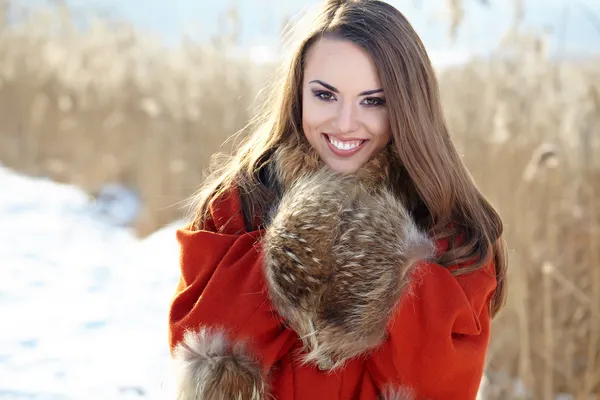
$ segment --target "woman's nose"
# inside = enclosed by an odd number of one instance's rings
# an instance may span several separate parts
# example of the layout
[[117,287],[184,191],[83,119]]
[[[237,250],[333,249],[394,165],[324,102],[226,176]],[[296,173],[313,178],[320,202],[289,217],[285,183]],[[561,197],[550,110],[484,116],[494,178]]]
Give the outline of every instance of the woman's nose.
[[336,123],[339,133],[344,133],[351,132],[356,130],[358,126],[358,122],[356,117],[356,111],[353,104],[340,103],[340,105],[336,119]]

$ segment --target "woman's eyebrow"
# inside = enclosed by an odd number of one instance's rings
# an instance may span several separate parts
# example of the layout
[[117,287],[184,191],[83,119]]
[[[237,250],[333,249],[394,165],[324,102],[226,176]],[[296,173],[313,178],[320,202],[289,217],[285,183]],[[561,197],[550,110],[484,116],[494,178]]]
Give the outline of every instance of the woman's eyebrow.
[[374,94],[383,92],[383,89],[381,88],[379,89],[377,89],[365,91],[360,93],[359,96],[371,95]]
[[339,90],[333,86],[320,80],[313,80],[308,83],[317,83],[331,91],[335,93],[339,93]]
[[[320,80],[313,80],[308,83],[316,83],[321,85],[322,86],[335,93],[339,93],[339,90],[333,86],[327,83]],[[359,96],[363,96],[370,95],[383,92],[382,88],[378,89],[376,89],[364,91],[359,94]]]

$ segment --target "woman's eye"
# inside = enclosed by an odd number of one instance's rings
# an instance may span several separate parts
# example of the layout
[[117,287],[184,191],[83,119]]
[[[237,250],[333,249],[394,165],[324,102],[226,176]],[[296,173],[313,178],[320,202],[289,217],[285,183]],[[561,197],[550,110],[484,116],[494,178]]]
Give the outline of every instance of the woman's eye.
[[323,91],[316,91],[314,92],[313,92],[315,96],[316,97],[322,100],[326,101],[330,101],[335,99],[335,98],[331,92]]
[[381,106],[385,104],[385,100],[381,98],[377,97],[369,97],[364,100],[363,103],[368,106]]

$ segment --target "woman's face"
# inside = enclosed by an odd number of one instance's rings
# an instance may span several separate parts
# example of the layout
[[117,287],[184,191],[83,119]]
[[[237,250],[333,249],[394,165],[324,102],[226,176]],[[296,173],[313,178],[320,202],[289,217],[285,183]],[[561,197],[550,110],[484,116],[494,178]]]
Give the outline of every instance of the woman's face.
[[389,119],[384,95],[377,70],[369,54],[359,46],[347,40],[323,38],[314,43],[307,52],[303,84],[302,117],[303,131],[308,141],[327,165],[335,171],[346,173],[356,171],[389,143],[391,137]]

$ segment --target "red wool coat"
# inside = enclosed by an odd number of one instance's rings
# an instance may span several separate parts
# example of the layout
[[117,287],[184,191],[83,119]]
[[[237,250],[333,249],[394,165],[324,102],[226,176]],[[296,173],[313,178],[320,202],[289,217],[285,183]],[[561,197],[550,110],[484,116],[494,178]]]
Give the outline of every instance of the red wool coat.
[[[275,399],[286,400],[321,399],[350,399],[375,400],[389,385],[410,388],[415,399],[475,400],[482,375],[490,333],[489,303],[497,284],[493,263],[476,272],[456,277],[447,269],[435,264],[423,263],[414,271],[412,289],[401,301],[388,327],[387,338],[383,344],[366,356],[352,359],[341,370],[328,372],[311,365],[300,365],[296,360],[302,345],[297,334],[282,324],[267,295],[261,245],[261,231],[245,232],[238,198],[233,191],[231,196],[212,211],[212,220],[201,230],[181,229],[176,233],[181,249],[181,275],[171,307],[169,318],[169,339],[172,353],[182,341],[186,330],[197,331],[201,328],[219,328],[226,332],[229,343],[246,342],[245,349],[253,354],[270,386],[269,391]],[[204,350],[202,356],[223,350]]]

